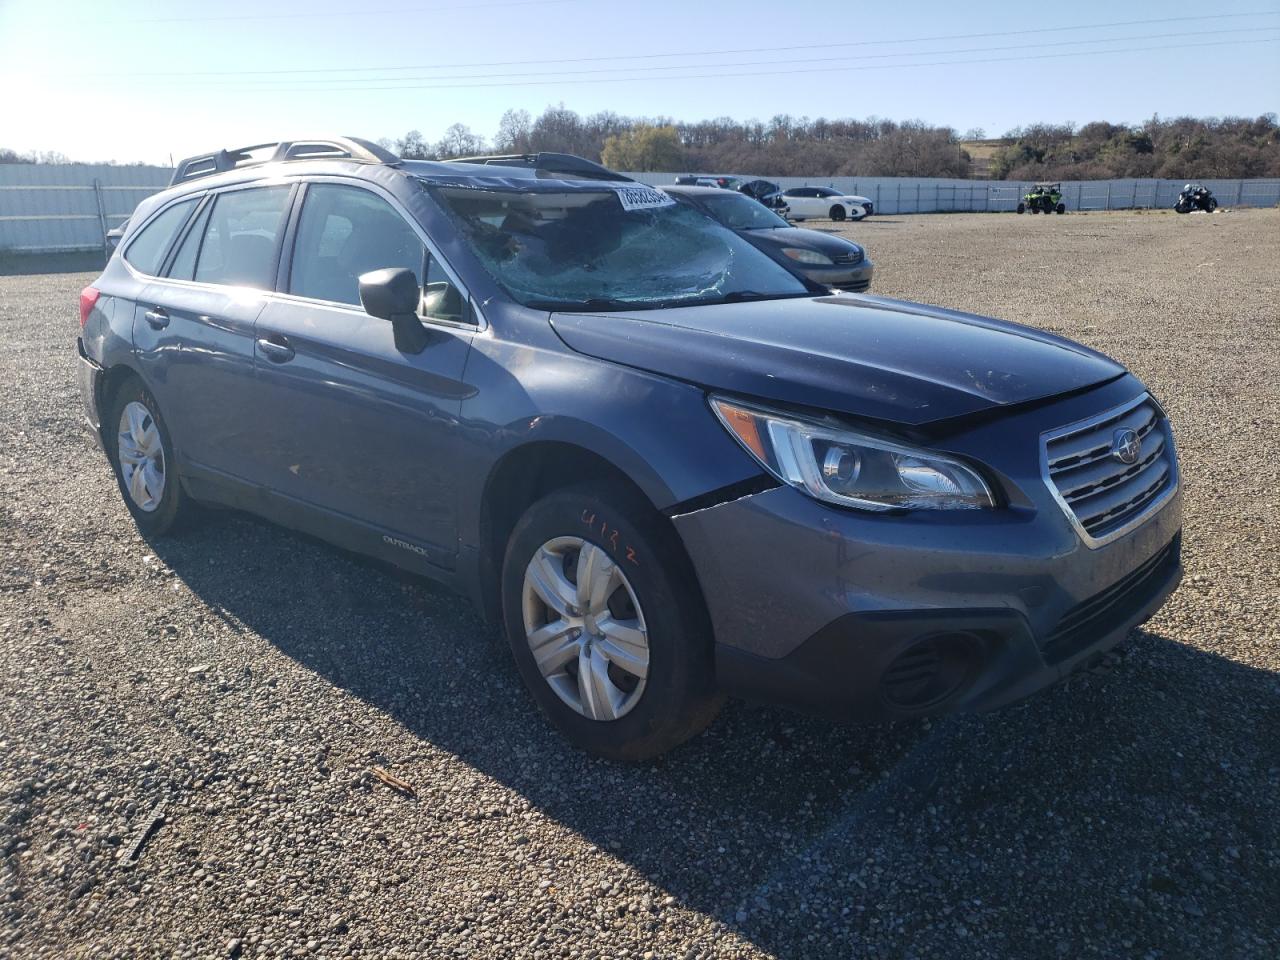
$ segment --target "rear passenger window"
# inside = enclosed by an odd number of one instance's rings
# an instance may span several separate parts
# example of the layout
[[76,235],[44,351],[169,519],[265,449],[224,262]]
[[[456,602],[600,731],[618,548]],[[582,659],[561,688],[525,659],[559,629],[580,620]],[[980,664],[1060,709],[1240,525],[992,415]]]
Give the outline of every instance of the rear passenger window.
[[405,220],[388,202],[367,190],[337,184],[315,183],[308,186],[298,226],[291,269],[289,292],[299,296],[359,306],[358,279],[361,274],[382,268],[401,267],[412,270],[421,287],[426,250],[418,236]]
[[[202,232],[194,276],[197,282],[270,289],[274,286],[275,254],[284,225],[291,189],[290,185],[232,190],[217,196]],[[188,254],[184,246],[179,258]]]
[[128,263],[140,272],[149,275],[156,275],[173,240],[179,229],[186,221],[197,202],[197,197],[170,206],[149,222],[129,244],[123,256]]
[[172,279],[193,280],[195,265],[201,241],[206,229],[212,205],[207,205],[188,229],[171,264],[167,275]]

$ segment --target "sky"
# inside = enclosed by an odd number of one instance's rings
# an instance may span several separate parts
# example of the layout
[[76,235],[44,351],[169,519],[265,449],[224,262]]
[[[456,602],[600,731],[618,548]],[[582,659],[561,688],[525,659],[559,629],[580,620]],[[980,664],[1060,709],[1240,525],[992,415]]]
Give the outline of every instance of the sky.
[[1123,0],[1080,0],[1067,6],[992,1],[879,3],[754,0],[699,4],[684,0],[256,0],[164,0],[0,0],[0,145],[21,151],[56,151],[78,160],[159,163],[223,147],[326,134],[395,138],[414,128],[433,141],[456,121],[491,139],[506,108],[540,112],[560,102],[583,115],[607,109],[625,115],[695,120],[720,116],[765,120],[774,115],[912,119],[995,135],[1031,122],[1140,122],[1152,115],[1256,115],[1280,110],[1280,1],[1260,0],[1127,2]]

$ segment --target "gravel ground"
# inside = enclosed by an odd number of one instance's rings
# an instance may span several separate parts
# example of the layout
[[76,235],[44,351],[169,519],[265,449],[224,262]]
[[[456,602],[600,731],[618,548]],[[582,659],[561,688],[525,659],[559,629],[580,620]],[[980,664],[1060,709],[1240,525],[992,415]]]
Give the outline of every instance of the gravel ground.
[[[1135,214],[888,216],[838,229],[867,243],[878,266],[877,291],[1013,318],[1069,335],[1121,358],[1152,387],[1174,416],[1185,471],[1187,580],[1168,606],[1100,669],[995,714],[887,727],[844,728],[765,708],[733,703],[703,737],[654,764],[635,769],[594,761],[569,749],[537,716],[505,653],[460,600],[254,520],[221,513],[178,540],[143,542],[120,503],[105,462],[80,431],[73,377],[77,292],[91,274],[0,276],[0,956],[155,956],[987,958],[1272,958],[1280,953],[1280,681],[1280,507],[1280,341],[1280,211],[1221,211],[1216,215]],[[131,867],[120,861],[163,798],[167,816]],[[401,796],[370,776],[378,764],[414,786],[417,797]]]

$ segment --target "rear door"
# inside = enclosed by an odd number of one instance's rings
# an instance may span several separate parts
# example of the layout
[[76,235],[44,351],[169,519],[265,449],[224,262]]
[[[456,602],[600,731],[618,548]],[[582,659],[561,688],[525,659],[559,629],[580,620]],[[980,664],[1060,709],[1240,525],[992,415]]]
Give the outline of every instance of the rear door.
[[294,187],[289,185],[235,187],[203,198],[155,278],[143,291],[134,325],[135,346],[144,375],[166,417],[190,482],[252,478],[261,449],[252,404],[254,325],[274,281],[283,234]]
[[816,210],[817,201],[815,195],[816,191],[812,188],[799,188],[792,191],[788,191],[787,202],[790,207],[793,217],[798,218],[812,217],[817,215]]
[[[456,550],[456,472],[460,405],[469,390],[462,377],[477,317],[461,284],[391,196],[366,184],[334,178],[307,183],[290,231],[289,254],[281,268],[279,289],[258,320],[256,337],[256,423],[265,453],[261,482],[291,500],[376,529],[359,548],[380,550],[388,543],[411,551],[439,566],[452,567]],[[358,276],[387,266],[413,269],[423,290],[421,318],[429,334],[429,344],[419,355],[398,352],[390,323],[366,314],[358,301]]]

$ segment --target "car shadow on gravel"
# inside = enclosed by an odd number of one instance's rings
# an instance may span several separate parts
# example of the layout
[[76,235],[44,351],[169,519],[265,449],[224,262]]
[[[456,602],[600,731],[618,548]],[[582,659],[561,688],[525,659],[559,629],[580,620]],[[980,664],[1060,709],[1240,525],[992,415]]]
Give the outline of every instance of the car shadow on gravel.
[[687,907],[722,921],[772,955],[785,958],[847,957],[877,946],[875,955],[1098,956],[1250,956],[1275,933],[1277,830],[1272,799],[1280,778],[1274,745],[1280,741],[1280,687],[1275,676],[1139,630],[1103,673],[1081,675],[1025,703],[990,715],[875,727],[844,726],[734,702],[706,734],[649,766],[627,767],[594,760],[568,747],[537,714],[505,650],[461,599],[277,528],[233,515],[216,515],[189,535],[152,544],[159,555],[210,609],[261,636],[307,669],[393,718],[416,737],[456,757],[524,797],[537,809],[634,868]]

